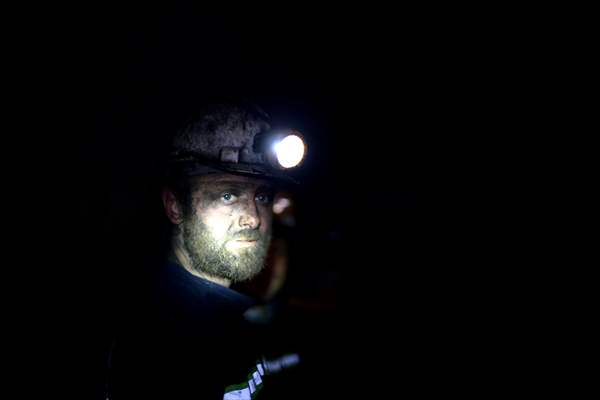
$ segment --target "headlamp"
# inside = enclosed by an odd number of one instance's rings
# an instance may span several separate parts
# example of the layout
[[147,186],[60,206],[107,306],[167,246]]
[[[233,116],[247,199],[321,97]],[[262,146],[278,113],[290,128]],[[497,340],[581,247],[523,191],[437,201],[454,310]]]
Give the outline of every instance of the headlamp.
[[287,170],[299,166],[305,158],[307,148],[306,143],[303,137],[298,131],[292,130],[278,131],[255,136],[254,145],[255,151],[261,153],[265,162],[266,162],[273,168],[280,170]]
[[255,135],[252,142],[247,144],[251,146],[230,146],[215,147],[212,152],[208,152],[201,148],[184,151],[176,151],[171,154],[170,161],[170,173],[174,175],[184,175],[188,176],[206,174],[222,171],[236,173],[279,178],[289,181],[296,182],[287,172],[300,165],[306,156],[307,147],[303,135],[295,130],[280,130],[263,132]]

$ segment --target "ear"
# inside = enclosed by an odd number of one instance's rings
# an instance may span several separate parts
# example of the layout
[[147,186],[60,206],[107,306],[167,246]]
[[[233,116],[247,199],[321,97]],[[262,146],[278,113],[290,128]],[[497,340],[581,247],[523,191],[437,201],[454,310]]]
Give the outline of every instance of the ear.
[[168,218],[173,224],[178,225],[183,222],[183,215],[181,207],[175,195],[172,190],[165,186],[162,191],[162,199],[166,214]]

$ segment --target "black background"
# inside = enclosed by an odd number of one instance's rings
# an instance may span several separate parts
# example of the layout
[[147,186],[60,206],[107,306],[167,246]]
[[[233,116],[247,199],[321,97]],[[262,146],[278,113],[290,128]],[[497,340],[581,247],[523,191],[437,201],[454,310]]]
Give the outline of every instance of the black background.
[[320,287],[335,299],[333,310],[316,310],[303,321],[305,346],[310,348],[316,383],[329,398],[343,381],[344,392],[376,397],[391,392],[412,394],[477,392],[477,382],[490,378],[478,366],[494,358],[505,344],[488,336],[503,329],[488,320],[496,307],[489,294],[500,278],[498,254],[484,253],[489,243],[482,227],[499,217],[483,207],[495,169],[487,170],[502,144],[499,134],[506,131],[506,114],[513,111],[504,98],[511,90],[514,62],[503,56],[502,33],[488,27],[492,17],[465,22],[459,10],[338,10],[249,10],[233,7],[227,12],[182,5],[167,7],[54,9],[39,13],[15,34],[17,103],[25,105],[20,126],[19,177],[13,191],[33,221],[20,223],[19,257],[27,267],[15,302],[31,305],[20,314],[33,338],[22,350],[29,355],[23,367],[48,377],[47,391],[88,396],[102,378],[103,358],[115,328],[112,316],[124,292],[135,293],[136,278],[144,271],[138,266],[160,249],[164,224],[156,180],[171,130],[195,105],[212,96],[243,96],[255,100],[282,123],[295,126],[306,134],[310,147],[297,196],[298,225],[294,238],[293,293],[318,304]]

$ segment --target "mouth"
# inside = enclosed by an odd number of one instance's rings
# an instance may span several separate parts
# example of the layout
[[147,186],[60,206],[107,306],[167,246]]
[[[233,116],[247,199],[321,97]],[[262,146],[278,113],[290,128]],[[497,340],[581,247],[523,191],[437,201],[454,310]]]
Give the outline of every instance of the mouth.
[[240,248],[242,248],[251,247],[257,244],[258,240],[250,239],[237,239],[230,242],[230,247],[235,249]]

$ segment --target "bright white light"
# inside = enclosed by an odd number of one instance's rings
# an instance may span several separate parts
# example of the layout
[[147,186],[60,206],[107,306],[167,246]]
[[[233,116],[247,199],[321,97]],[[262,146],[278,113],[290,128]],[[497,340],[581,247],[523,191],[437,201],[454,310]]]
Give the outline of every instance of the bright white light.
[[295,135],[289,135],[275,145],[274,149],[277,156],[277,159],[280,165],[285,168],[293,168],[301,162],[304,156],[305,148],[304,143],[301,138]]

